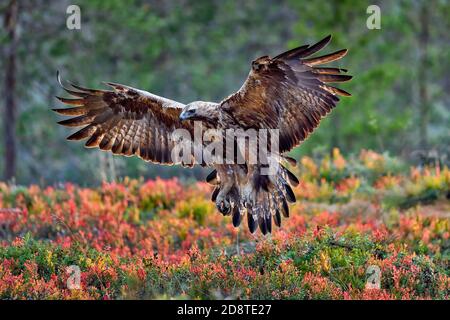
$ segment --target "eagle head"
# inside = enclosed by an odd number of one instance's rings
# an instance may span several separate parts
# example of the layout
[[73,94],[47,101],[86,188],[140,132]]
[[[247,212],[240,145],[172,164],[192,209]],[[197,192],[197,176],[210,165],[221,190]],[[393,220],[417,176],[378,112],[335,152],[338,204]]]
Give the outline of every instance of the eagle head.
[[219,112],[217,108],[219,104],[215,103],[199,101],[189,103],[189,104],[185,106],[183,110],[179,116],[180,120],[184,121],[186,120],[203,121],[210,122],[217,121],[218,119]]

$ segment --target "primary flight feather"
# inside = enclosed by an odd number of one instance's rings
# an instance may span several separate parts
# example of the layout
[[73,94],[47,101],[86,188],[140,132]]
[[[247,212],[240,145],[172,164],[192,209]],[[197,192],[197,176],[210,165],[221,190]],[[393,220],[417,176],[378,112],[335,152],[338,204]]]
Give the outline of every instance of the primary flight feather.
[[[196,101],[187,105],[121,84],[107,83],[113,90],[89,89],[70,83],[71,88],[64,86],[58,76],[59,83],[73,98],[56,97],[71,108],[52,109],[59,114],[72,117],[58,123],[65,126],[83,128],[68,137],[69,141],[87,139],[85,147],[95,147],[117,154],[128,156],[136,155],[146,161],[169,165],[180,163],[171,158],[176,143],[171,135],[180,128],[194,135],[194,121],[200,121],[205,128],[254,130],[265,129],[277,129],[279,133],[277,163],[285,161],[295,164],[295,160],[282,155],[302,142],[318,125],[321,119],[335,107],[339,100],[338,96],[351,96],[345,91],[328,83],[349,81],[351,76],[344,74],[347,70],[334,67],[322,67],[323,64],[341,59],[347,53],[346,49],[316,57],[310,57],[330,43],[331,35],[313,45],[305,45],[280,54],[273,58],[263,56],[253,61],[249,75],[240,89],[219,103]],[[231,215],[233,225],[237,227],[246,218],[249,229],[252,233],[259,227],[263,234],[272,231],[272,220],[277,226],[281,226],[281,216],[289,217],[289,202],[295,202],[295,196],[291,188],[299,183],[295,175],[280,163],[275,173],[268,175],[263,173],[264,164],[259,159],[257,163],[251,163],[246,156],[244,163],[229,164],[201,161],[196,163],[214,168],[206,180],[215,187],[211,198],[223,215]],[[193,163],[180,162],[185,166]]]

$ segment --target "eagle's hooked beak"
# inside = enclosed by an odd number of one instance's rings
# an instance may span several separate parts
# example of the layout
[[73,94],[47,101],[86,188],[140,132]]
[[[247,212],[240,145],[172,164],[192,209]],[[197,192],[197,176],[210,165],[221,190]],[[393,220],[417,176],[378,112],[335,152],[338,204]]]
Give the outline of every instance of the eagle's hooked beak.
[[190,109],[186,110],[182,111],[182,112],[179,117],[182,121],[190,119],[195,116],[195,109]]

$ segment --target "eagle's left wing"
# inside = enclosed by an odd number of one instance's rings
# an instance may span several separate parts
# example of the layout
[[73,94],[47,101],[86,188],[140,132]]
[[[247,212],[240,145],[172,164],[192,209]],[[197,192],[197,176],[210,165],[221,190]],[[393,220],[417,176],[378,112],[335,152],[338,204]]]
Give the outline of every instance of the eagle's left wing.
[[97,147],[103,150],[122,155],[129,156],[135,155],[147,161],[170,165],[175,163],[170,156],[175,143],[171,135],[175,129],[186,129],[193,135],[193,124],[189,121],[181,122],[179,116],[185,105],[181,103],[134,88],[128,86],[112,83],[106,83],[114,89],[108,90],[89,89],[71,83],[73,89],[64,87],[58,75],[58,80],[61,86],[70,94],[75,97],[70,99],[57,97],[62,102],[73,107],[52,110],[62,115],[74,117],[58,122],[62,125],[72,127],[83,127],[66,139],[77,140],[87,139],[85,147]]
[[328,85],[329,82],[341,82],[350,80],[352,76],[340,74],[346,69],[335,68],[315,67],[322,64],[340,59],[347,53],[346,49],[319,57],[313,58],[308,58],[327,45],[331,39],[330,35],[312,46],[306,45],[288,51],[273,58],[266,56],[259,58],[252,62],[252,68],[247,79],[239,91],[221,102],[222,110],[228,114],[245,129],[255,128],[253,129],[268,128],[279,129],[279,142],[280,152],[289,151],[305,139],[318,125],[321,119],[334,108],[339,100],[338,95],[351,96],[345,91]]

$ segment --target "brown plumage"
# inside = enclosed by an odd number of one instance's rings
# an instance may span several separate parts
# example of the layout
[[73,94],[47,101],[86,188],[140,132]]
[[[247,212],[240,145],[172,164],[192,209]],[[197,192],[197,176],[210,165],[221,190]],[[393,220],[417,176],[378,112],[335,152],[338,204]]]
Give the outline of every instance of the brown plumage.
[[[345,75],[346,69],[320,66],[323,64],[341,59],[348,51],[344,50],[316,57],[310,57],[325,47],[332,40],[330,35],[314,45],[305,45],[288,51],[274,57],[264,56],[253,61],[250,72],[241,89],[219,103],[195,101],[187,105],[127,86],[108,82],[112,90],[98,90],[85,88],[75,84],[65,87],[58,76],[59,83],[72,98],[56,97],[62,102],[72,107],[53,109],[57,113],[71,117],[58,123],[67,127],[83,127],[68,137],[69,141],[86,139],[85,147],[95,147],[117,154],[128,156],[136,155],[149,162],[171,165],[179,162],[174,161],[171,154],[175,144],[171,134],[177,129],[184,129],[193,135],[195,121],[201,121],[205,128],[230,129],[279,129],[279,154],[273,155],[278,163],[283,160],[295,166],[296,160],[282,155],[301,143],[318,125],[321,119],[335,107],[339,100],[338,96],[351,96],[346,91],[332,86],[328,83],[349,81],[352,76]],[[262,163],[251,164],[246,157],[245,164],[225,164],[200,161],[195,163],[215,168],[207,178],[208,183],[214,185],[212,198],[221,214],[230,215],[235,228],[241,224],[243,215],[247,215],[247,226],[252,233],[259,227],[263,234],[272,232],[272,218],[276,226],[281,227],[281,215],[289,217],[289,202],[296,202],[292,188],[299,184],[298,178],[281,164],[274,175],[264,175]]]

